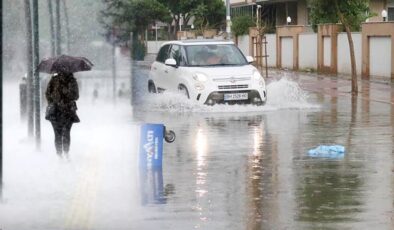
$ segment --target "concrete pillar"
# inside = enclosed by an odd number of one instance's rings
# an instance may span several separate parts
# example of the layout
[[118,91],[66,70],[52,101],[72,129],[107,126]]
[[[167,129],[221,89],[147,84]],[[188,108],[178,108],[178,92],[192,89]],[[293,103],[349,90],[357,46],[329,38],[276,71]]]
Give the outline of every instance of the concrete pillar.
[[370,52],[369,54],[370,46],[370,37],[390,37],[391,39],[391,81],[394,81],[394,22],[370,22],[368,23],[363,23],[362,26],[362,79],[370,79]]
[[281,38],[287,37],[291,37],[293,40],[293,70],[298,70],[299,66],[299,57],[298,59],[299,53],[299,34],[304,33],[302,32],[307,32],[307,27],[305,26],[278,26],[276,30],[276,54],[277,54],[276,58],[276,62],[277,68],[282,68],[282,57],[281,53],[282,49]]
[[[325,73],[333,74],[337,74],[337,65],[338,55],[337,57],[338,49],[338,33],[339,33],[341,29],[341,25],[339,24],[320,24],[322,25],[318,25],[318,37],[317,60],[318,72]],[[331,61],[330,66],[325,66],[324,63],[324,37],[330,37],[331,41],[331,55],[330,59]]]

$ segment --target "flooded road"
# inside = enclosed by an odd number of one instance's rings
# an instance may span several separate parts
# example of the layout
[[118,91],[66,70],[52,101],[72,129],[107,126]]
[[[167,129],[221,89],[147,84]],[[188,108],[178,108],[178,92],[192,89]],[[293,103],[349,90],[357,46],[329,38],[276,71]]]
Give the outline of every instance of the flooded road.
[[[49,123],[43,121],[42,151],[33,151],[34,143],[25,139],[26,124],[18,120],[17,98],[5,97],[4,134],[4,185],[0,210],[0,229],[169,229],[173,230],[200,229],[394,229],[394,114],[392,85],[363,83],[358,97],[350,97],[350,82],[342,79],[309,75],[278,73],[268,80],[268,101],[266,106],[199,106],[177,95],[167,94],[145,95],[146,78],[133,79],[133,104],[128,97],[112,100],[111,78],[105,81],[92,78],[80,78],[81,98],[78,104],[81,123],[73,127],[70,161],[59,160],[54,152],[52,131]],[[162,123],[175,132],[177,137],[174,143],[164,145],[163,167],[156,170],[140,171],[138,166],[139,130],[142,123]],[[343,145],[346,149],[344,157],[336,159],[308,157],[308,151],[320,145]],[[5,83],[5,95],[17,94],[17,85]],[[129,78],[118,78],[119,86],[130,85]],[[100,88],[99,97],[93,98],[94,87]],[[22,221],[15,221],[15,216],[23,216]]]
[[[378,89],[372,87],[367,83],[363,83],[362,88],[363,92],[357,97],[351,97],[349,82],[334,78],[324,78],[320,79],[297,75],[294,80],[272,80],[268,87],[269,102],[265,108],[248,107],[211,109],[211,111],[199,111],[177,113],[144,111],[135,112],[133,118],[139,122],[162,122],[175,131],[177,135],[176,143],[166,145],[163,163],[163,179],[165,187],[171,187],[170,193],[164,189],[165,203],[154,206],[160,210],[152,208],[152,216],[148,222],[157,222],[157,226],[166,226],[170,229],[182,229],[185,220],[190,229],[388,229],[394,229],[394,150],[394,110],[390,86],[377,84]],[[346,149],[345,157],[341,159],[311,158],[307,154],[308,150],[320,145],[335,145],[343,145]],[[297,81],[305,91],[298,89],[295,95],[283,95],[284,90],[294,92],[293,81]]]

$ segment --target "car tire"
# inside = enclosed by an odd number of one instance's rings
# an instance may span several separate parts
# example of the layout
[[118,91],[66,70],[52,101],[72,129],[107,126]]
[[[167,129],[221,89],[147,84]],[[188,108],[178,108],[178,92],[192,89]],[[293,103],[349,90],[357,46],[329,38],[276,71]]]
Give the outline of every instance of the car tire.
[[148,87],[148,92],[151,93],[156,93],[156,88],[153,82],[149,82]]
[[187,88],[185,88],[187,87],[183,85],[179,85],[178,88],[179,93],[183,94],[184,95],[189,99],[190,99],[189,93]]

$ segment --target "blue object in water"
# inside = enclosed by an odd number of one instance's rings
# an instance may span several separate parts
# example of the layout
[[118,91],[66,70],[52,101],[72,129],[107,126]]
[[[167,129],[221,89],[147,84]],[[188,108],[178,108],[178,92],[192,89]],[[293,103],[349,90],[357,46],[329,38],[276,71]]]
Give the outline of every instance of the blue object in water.
[[162,167],[163,142],[164,126],[163,124],[145,124],[141,127],[140,151],[140,169],[151,169],[155,167]]
[[313,149],[309,150],[308,152],[308,156],[313,157],[325,158],[329,158],[334,159],[343,158],[345,153],[345,147],[341,145],[321,145]]

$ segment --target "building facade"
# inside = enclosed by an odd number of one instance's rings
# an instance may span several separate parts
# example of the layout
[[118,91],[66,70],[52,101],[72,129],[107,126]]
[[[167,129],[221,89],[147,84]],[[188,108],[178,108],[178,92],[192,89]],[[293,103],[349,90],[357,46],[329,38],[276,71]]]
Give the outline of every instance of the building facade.
[[[260,5],[260,16],[263,22],[266,22],[274,31],[276,26],[280,26],[288,24],[291,25],[309,25],[309,14],[310,10],[308,6],[307,0],[230,0],[231,8],[231,16],[234,17],[244,15],[256,16],[257,9]],[[387,20],[390,21],[394,21],[394,0],[370,0],[370,10],[377,15],[369,19],[370,22],[375,22],[383,20],[381,12],[385,9],[388,15]],[[287,22],[288,17],[290,16],[291,22]]]

